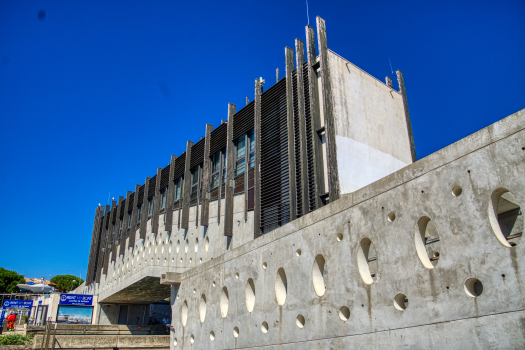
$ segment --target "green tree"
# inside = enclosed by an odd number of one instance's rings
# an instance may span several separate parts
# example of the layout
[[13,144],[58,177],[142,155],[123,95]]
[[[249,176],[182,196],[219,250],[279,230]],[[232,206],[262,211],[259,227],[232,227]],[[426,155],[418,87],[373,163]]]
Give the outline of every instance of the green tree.
[[25,280],[23,276],[14,271],[9,270],[0,267],[0,293],[15,293],[19,291],[17,284],[25,284]]
[[81,284],[84,282],[81,278],[71,275],[58,275],[51,278],[50,282],[56,284],[56,288],[67,292],[72,290],[76,288]]

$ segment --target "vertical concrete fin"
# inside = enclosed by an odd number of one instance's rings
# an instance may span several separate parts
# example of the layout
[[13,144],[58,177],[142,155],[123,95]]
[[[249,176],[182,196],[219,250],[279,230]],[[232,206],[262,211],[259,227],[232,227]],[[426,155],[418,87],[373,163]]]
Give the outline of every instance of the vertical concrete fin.
[[201,220],[201,225],[208,226],[209,222],[209,209],[210,191],[209,193],[211,176],[210,172],[211,168],[210,155],[210,151],[211,133],[213,130],[213,125],[206,124],[205,141],[204,150],[203,173],[202,191]]
[[293,84],[292,75],[294,67],[293,58],[293,51],[290,47],[285,47],[286,71],[286,88],[287,110],[287,123],[288,145],[288,155],[289,177],[290,216],[290,220],[295,220],[297,217],[297,204],[295,164],[296,164],[295,157],[294,122],[293,95]]
[[181,221],[180,227],[187,230],[189,227],[189,207],[190,199],[191,177],[190,169],[191,159],[191,151],[194,144],[192,141],[187,141],[187,144],[185,160],[184,183],[182,203],[182,213],[180,221]]
[[172,230],[173,221],[174,199],[175,192],[174,180],[175,182],[174,176],[175,162],[178,156],[171,155],[170,169],[168,185],[168,190],[166,202],[165,215],[165,231],[171,232]]
[[93,229],[89,255],[88,261],[88,265],[86,273],[86,285],[90,285],[93,280],[93,271],[96,259],[95,254],[98,253],[97,247],[99,239],[98,238],[98,232],[100,217],[101,207],[97,206],[95,213]]
[[389,88],[393,89],[393,83],[391,78],[387,76],[385,78],[385,83]]
[[153,202],[153,209],[151,221],[152,233],[158,234],[159,221],[161,199],[160,196],[160,186],[162,174],[162,168],[158,167],[157,170],[157,174],[155,188],[155,192]]
[[138,227],[137,223],[138,217],[138,196],[139,190],[141,186],[137,183],[135,186],[134,198],[132,210],[132,218],[131,225],[129,231],[129,238],[128,247],[130,247],[134,249],[136,238],[136,232]]
[[217,221],[220,225],[221,219],[221,214],[222,194],[223,175],[223,171],[224,157],[222,150],[220,153],[219,179],[218,196],[217,217]]
[[416,152],[414,140],[410,116],[406,92],[403,75],[401,71],[397,70],[396,72],[398,81],[399,88],[403,101],[404,110],[409,138],[412,161],[415,162],[417,161],[417,157]]
[[142,206],[141,218],[140,227],[140,239],[144,240],[146,237],[147,230],[148,210],[149,210],[148,205],[148,198],[150,197],[149,188],[149,184],[150,178],[146,176],[144,188],[144,192]]
[[224,236],[232,236],[233,234],[233,175],[235,159],[235,148],[233,140],[233,119],[236,112],[236,105],[229,103],[228,106],[227,134],[226,151],[226,175],[225,198],[225,208],[224,231]]
[[262,235],[261,224],[261,180],[260,175],[261,153],[261,92],[260,81],[256,78],[255,83],[254,117],[254,135],[255,141],[254,164],[254,239]]
[[321,81],[321,85],[323,100],[323,108],[325,124],[327,163],[327,168],[329,188],[328,190],[330,203],[340,198],[340,192],[337,157],[337,149],[335,137],[336,132],[335,128],[332,95],[330,69],[327,43],[326,26],[325,22],[321,17],[316,18],[317,23],[318,43],[320,58]]
[[116,206],[117,204],[115,200],[112,200],[111,209],[108,216],[108,221],[107,226],[108,230],[108,234],[106,238],[106,249],[104,259],[104,265],[103,274],[107,274],[110,259],[110,255],[114,255],[112,248],[113,248],[113,243],[112,231],[114,223],[116,211]]
[[312,150],[315,182],[314,198],[315,196],[315,208],[320,208],[323,204],[320,195],[326,192],[324,185],[324,166],[322,146],[322,142],[318,132],[321,130],[320,106],[317,75],[316,71],[313,67],[316,63],[315,33],[313,28],[309,26],[306,26],[306,38],[308,69],[308,83],[310,102],[310,114],[312,131],[311,135],[313,148]]
[[276,83],[279,82],[279,68],[277,68],[276,71]]
[[248,135],[246,132],[245,137],[245,161],[244,182],[244,220],[246,221],[248,218],[248,183],[249,164],[250,147],[249,142]]
[[115,212],[115,233],[113,238],[112,247],[112,256],[111,261],[116,261],[116,258],[118,254],[118,246],[120,242],[119,230],[121,218],[120,217],[121,207],[122,209],[124,198],[121,196],[119,196],[118,201]]
[[120,244],[119,255],[124,255],[126,251],[126,240],[128,233],[128,222],[131,218],[129,214],[130,207],[131,209],[133,204],[134,203],[130,203],[130,197],[132,192],[131,191],[127,191],[126,196],[126,200],[124,210],[123,222],[122,227],[122,233],[120,239]]
[[302,215],[309,213],[308,189],[307,152],[306,138],[305,103],[303,68],[305,59],[304,54],[304,44],[301,40],[297,39],[295,41],[296,57],[296,63],[297,71],[296,69],[298,116],[299,126],[300,162],[299,162],[301,169],[301,190],[302,194],[301,203],[297,203],[302,207]]

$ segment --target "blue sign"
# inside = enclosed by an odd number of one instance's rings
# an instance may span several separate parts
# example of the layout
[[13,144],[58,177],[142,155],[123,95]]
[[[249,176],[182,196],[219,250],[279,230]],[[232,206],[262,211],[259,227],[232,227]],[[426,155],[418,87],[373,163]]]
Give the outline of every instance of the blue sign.
[[64,305],[72,305],[87,306],[91,306],[93,301],[93,295],[71,294],[61,294],[59,304]]
[[33,302],[32,300],[4,300],[0,316],[0,325],[4,324],[3,323],[4,318],[6,310],[6,309],[13,308],[24,308],[31,309]]
[[34,285],[34,282],[30,281],[26,283],[28,284],[26,285]]

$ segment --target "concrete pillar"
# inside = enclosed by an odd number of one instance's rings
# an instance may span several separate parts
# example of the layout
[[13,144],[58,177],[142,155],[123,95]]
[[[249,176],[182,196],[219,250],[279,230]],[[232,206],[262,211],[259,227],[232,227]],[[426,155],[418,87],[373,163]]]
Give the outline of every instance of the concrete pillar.
[[201,181],[200,181],[202,174],[202,169],[201,165],[197,165],[197,180],[198,178],[197,187],[197,200],[195,214],[195,227],[198,227],[199,221],[199,210],[201,198],[201,190],[200,185],[201,187]]
[[296,68],[297,66],[296,75],[297,95],[299,126],[300,159],[301,183],[302,197],[301,203],[297,204],[302,206],[302,215],[309,213],[309,198],[307,162],[308,158],[307,154],[305,110],[304,85],[303,69],[304,63],[304,43],[297,38],[295,42],[296,54]]
[[[219,178],[218,199],[218,206],[217,211],[218,209],[217,216],[217,221],[220,225],[221,217],[221,212],[222,194],[223,174],[223,168],[224,156],[222,150],[220,153],[220,163]],[[222,121],[221,124],[222,126]]]
[[315,33],[313,28],[309,26],[306,26],[308,73],[308,82],[310,106],[310,113],[312,132],[312,140],[313,150],[312,148],[313,157],[315,184],[315,208],[320,208],[323,204],[320,195],[326,192],[324,178],[324,164],[321,138],[318,133],[321,129],[320,106],[319,96],[317,75],[316,71],[313,67],[316,63]]
[[245,134],[245,162],[244,183],[244,196],[245,194],[244,201],[244,220],[246,221],[248,217],[248,181],[249,166],[249,162],[250,148],[248,134]]
[[413,162],[417,161],[417,157],[415,147],[412,128],[410,115],[408,105],[406,92],[403,75],[401,71],[397,70],[396,72],[399,86],[399,91],[402,97],[407,127],[410,142],[410,146],[412,158]]
[[228,106],[227,134],[226,151],[226,155],[227,159],[226,164],[226,175],[225,198],[225,209],[224,232],[225,236],[233,236],[233,180],[233,174],[235,166],[235,148],[233,138],[233,119],[236,112],[236,105],[229,103]]
[[157,234],[158,232],[159,221],[160,209],[160,200],[161,202],[160,193],[160,187],[162,172],[162,168],[158,167],[157,170],[155,189],[155,192],[153,202],[154,204],[151,221],[152,233],[153,233]]
[[317,22],[318,44],[320,56],[321,81],[321,85],[323,100],[323,110],[324,114],[326,139],[327,167],[329,189],[328,189],[330,203],[340,198],[340,192],[335,135],[335,128],[333,107],[332,98],[330,71],[325,20],[317,16]]
[[208,226],[209,222],[209,212],[210,188],[211,172],[210,151],[211,133],[213,130],[213,126],[209,124],[206,124],[205,141],[204,150],[203,171],[202,194],[201,217],[201,225]]
[[385,78],[386,85],[390,88],[393,89],[393,83],[391,78],[387,76]]
[[276,71],[276,83],[279,82],[279,68],[277,68]]
[[105,229],[106,229],[109,216],[109,208],[110,210],[109,204],[105,206],[104,214],[101,220],[100,235],[100,241],[98,255],[96,262],[95,271],[95,279],[96,283],[100,283],[100,279],[103,266],[104,257],[106,250],[106,242]]
[[121,209],[124,204],[123,202],[124,200],[122,196],[119,196],[117,207],[116,207],[114,216],[115,220],[115,234],[113,238],[112,245],[112,255],[111,262],[116,261],[116,257],[119,253],[118,252],[118,245],[120,241],[119,233],[120,221],[121,221],[120,216]]
[[249,98],[250,97],[246,96],[246,105],[250,104],[249,103]]
[[174,200],[175,190],[174,181],[175,181],[174,177],[175,163],[177,156],[172,155],[171,157],[170,170],[168,186],[168,190],[166,202],[165,215],[165,230],[171,232],[172,230],[173,220]]
[[254,239],[262,235],[261,224],[261,180],[260,175],[261,153],[261,91],[260,82],[257,78],[255,81],[255,90],[254,113],[254,135],[255,141],[254,164]]
[[147,229],[148,209],[149,211],[148,204],[148,199],[150,195],[149,192],[149,186],[150,178],[146,176],[144,187],[144,192],[142,204],[142,209],[140,227],[139,232],[140,236],[141,237],[139,238],[144,240],[146,237]]
[[127,191],[126,196],[124,210],[123,223],[122,236],[121,234],[120,244],[119,255],[124,255],[126,251],[126,240],[128,233],[128,221],[131,220],[129,213],[130,208],[132,208],[133,203],[130,203],[130,197],[132,192],[131,191]]
[[190,199],[191,177],[190,167],[191,161],[191,151],[194,144],[192,141],[187,141],[187,145],[185,161],[184,183],[183,192],[182,205],[182,209],[181,222],[180,227],[187,230],[189,227],[189,207]]
[[95,213],[94,223],[91,243],[87,270],[86,275],[86,286],[92,283],[94,279],[94,267],[96,263],[96,259],[98,254],[98,246],[100,241],[100,237],[99,232],[101,222],[103,207],[97,206]]
[[132,209],[132,217],[131,226],[129,230],[129,236],[128,247],[132,247],[134,249],[135,245],[137,225],[138,209],[138,200],[140,185],[136,184],[135,188],[133,204]]
[[296,182],[296,170],[294,128],[293,90],[293,86],[292,73],[294,68],[293,57],[293,50],[288,47],[285,48],[286,70],[286,88],[287,110],[287,123],[288,145],[288,156],[289,178],[290,217],[290,220],[295,220],[297,217],[297,205]]
[[108,234],[106,240],[106,249],[104,258],[103,273],[103,274],[107,274],[109,263],[110,254],[112,253],[113,241],[111,236],[112,232],[112,227],[114,224],[115,217],[116,211],[116,202],[117,201],[113,200],[111,206],[111,210],[109,213],[108,218],[108,222],[107,226],[108,230]]

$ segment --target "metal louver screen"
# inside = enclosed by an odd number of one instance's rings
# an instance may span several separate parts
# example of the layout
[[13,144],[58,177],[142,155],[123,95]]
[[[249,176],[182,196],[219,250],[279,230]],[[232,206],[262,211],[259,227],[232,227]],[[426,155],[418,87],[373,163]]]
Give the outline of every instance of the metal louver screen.
[[205,140],[204,138],[198,142],[192,147],[190,165],[190,169],[193,168],[203,162],[204,156],[204,146]]
[[266,233],[290,221],[289,177],[287,135],[286,88],[286,79],[282,79],[262,95],[261,102],[261,167],[260,171],[261,181],[261,224],[262,232]]
[[149,186],[148,191],[148,196],[150,197],[154,195],[155,194],[155,190],[156,184],[157,175],[156,175],[151,178],[150,178],[148,186]]
[[143,201],[145,185],[143,185],[139,188],[137,202],[137,206],[143,203]]
[[181,176],[184,174],[185,166],[186,151],[181,156],[176,159],[175,163],[174,176],[174,180],[176,180]]
[[227,123],[223,123],[210,133],[210,152],[209,156],[211,156],[216,152],[226,147],[227,131]]
[[170,168],[171,164],[168,165],[168,166],[162,169],[161,174],[160,189],[162,189],[167,186],[168,186],[169,180]]
[[309,93],[308,70],[308,63],[305,63],[303,67],[303,71],[305,106],[306,132],[307,160],[308,188],[309,192],[308,195],[308,199],[310,211],[316,210],[315,189],[314,161],[313,152],[313,137],[318,137],[316,132],[312,131],[312,124],[310,110],[310,97]]
[[250,131],[254,126],[254,100],[234,115],[233,119],[234,123],[233,130],[233,140],[235,140],[242,135]]

